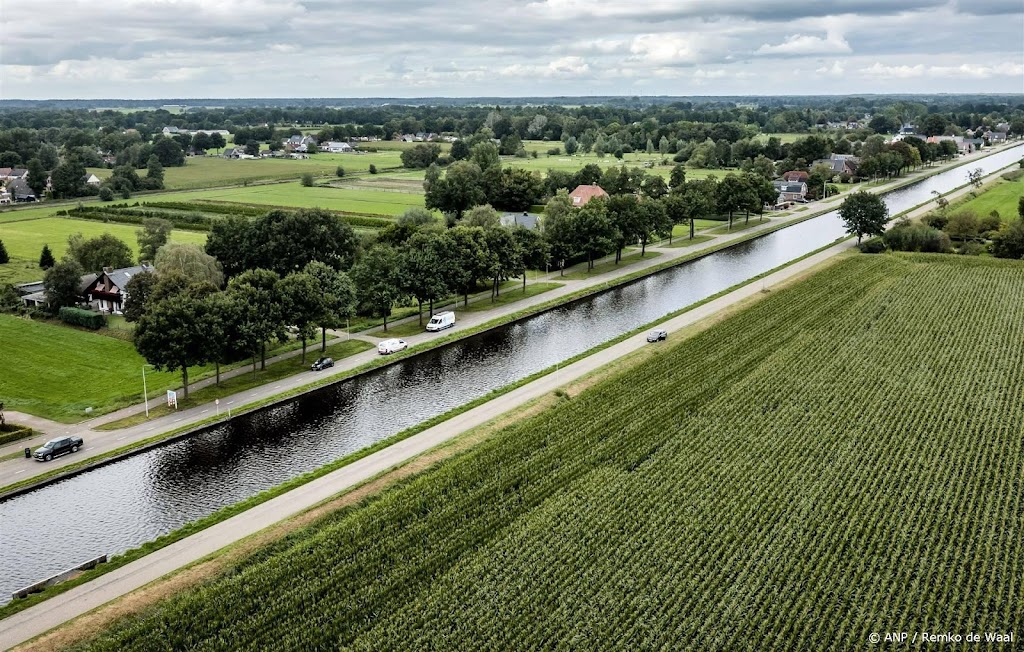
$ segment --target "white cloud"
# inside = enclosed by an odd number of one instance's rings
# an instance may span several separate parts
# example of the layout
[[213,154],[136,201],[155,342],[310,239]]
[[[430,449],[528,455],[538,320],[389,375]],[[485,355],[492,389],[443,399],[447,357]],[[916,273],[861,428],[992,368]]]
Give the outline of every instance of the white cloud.
[[831,66],[822,66],[814,71],[819,75],[836,77],[840,77],[845,74],[846,70],[844,65],[838,61],[834,61]]
[[660,66],[665,65],[696,63],[700,60],[699,38],[691,35],[674,34],[670,35],[662,34],[643,34],[635,37],[630,46],[630,52],[636,56],[638,60],[646,63]]
[[811,35],[788,35],[783,42],[775,45],[763,44],[757,49],[756,54],[763,55],[805,55],[850,53],[852,50],[849,44],[841,35],[829,32],[825,38]]

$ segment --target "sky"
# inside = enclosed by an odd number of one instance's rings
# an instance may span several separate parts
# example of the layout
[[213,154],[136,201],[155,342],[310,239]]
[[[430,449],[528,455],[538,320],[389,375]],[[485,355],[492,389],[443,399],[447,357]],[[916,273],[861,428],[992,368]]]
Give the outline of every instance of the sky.
[[811,94],[1024,92],[1024,0],[539,0],[102,0],[15,0],[0,2],[0,99],[134,98],[522,96],[583,95],[780,95]]

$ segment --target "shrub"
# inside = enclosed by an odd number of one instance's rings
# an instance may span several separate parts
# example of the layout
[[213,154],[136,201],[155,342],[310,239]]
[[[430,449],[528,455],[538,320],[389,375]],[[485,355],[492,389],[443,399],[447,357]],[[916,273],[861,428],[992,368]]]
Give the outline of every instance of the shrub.
[[931,213],[922,218],[923,223],[933,228],[941,230],[944,230],[950,218],[940,213]]
[[377,174],[378,172],[376,167],[375,164],[370,164],[368,170],[370,174]]
[[1024,258],[1024,219],[1016,219],[1001,228],[992,238],[991,251],[993,255],[1000,258],[1019,259]]
[[340,178],[344,177],[346,173],[345,169],[341,166],[336,167],[336,176]]
[[98,330],[106,325],[106,319],[103,315],[87,310],[74,307],[66,306],[60,308],[58,315],[60,320],[69,324],[94,330]]
[[9,262],[9,256],[4,244],[2,240],[0,240],[0,264],[4,264]]
[[1002,174],[1001,178],[1008,181],[1016,181],[1024,177],[1024,169],[1019,169]]
[[1002,225],[1002,220],[998,212],[998,211],[993,210],[990,214],[979,219],[979,232],[987,237],[991,237],[991,234],[999,230]]
[[941,231],[923,224],[915,224],[904,222],[884,233],[883,238],[886,246],[890,249],[896,251],[924,252],[929,253],[945,253],[951,251],[951,244],[949,236]]
[[883,253],[886,249],[885,241],[880,237],[875,236],[859,244],[859,248],[862,253],[872,254]]
[[561,154],[561,148],[559,147],[553,147],[547,150],[547,154],[550,156],[556,156]]
[[34,434],[33,428],[12,424],[2,424],[0,427],[0,445],[27,438]]
[[99,196],[100,201],[109,202],[114,200],[114,193],[110,187],[105,186],[100,189]]
[[952,239],[960,241],[978,239],[980,232],[980,224],[977,215],[970,211],[961,211],[949,217],[946,227],[943,229]]
[[314,184],[314,178],[312,173],[306,172],[301,177],[301,185],[305,187],[312,187]]
[[978,256],[986,251],[986,247],[982,243],[971,241],[966,241],[956,248],[956,252],[961,255]]

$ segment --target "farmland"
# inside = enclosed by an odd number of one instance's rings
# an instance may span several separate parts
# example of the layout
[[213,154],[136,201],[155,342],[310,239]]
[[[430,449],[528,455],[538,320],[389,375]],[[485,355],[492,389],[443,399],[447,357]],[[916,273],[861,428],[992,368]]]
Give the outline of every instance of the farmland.
[[1024,194],[1024,177],[1013,180],[1001,179],[993,185],[988,187],[975,197],[955,206],[951,210],[964,210],[971,211],[980,216],[986,216],[995,210],[1005,222],[1018,216],[1018,202]]
[[[38,266],[39,257],[43,246],[48,244],[55,257],[59,259],[67,249],[67,238],[79,232],[88,238],[110,233],[123,241],[138,254],[136,235],[138,227],[129,225],[104,223],[99,221],[78,220],[56,217],[43,218],[13,222],[0,222],[0,237],[12,258],[9,263],[0,265],[0,283],[14,283],[41,279],[43,272]],[[171,233],[171,241],[188,243],[205,244],[206,233],[176,230]]]
[[672,335],[670,346],[519,423],[508,426],[478,446],[358,505],[326,516],[302,532],[231,566],[230,572],[122,624],[81,649],[257,649],[273,640],[277,649],[631,649],[841,650],[866,648],[870,632],[993,629],[1020,630],[1024,615],[1019,593],[1021,532],[1024,349],[1008,345],[1024,327],[1024,314],[1004,299],[1024,293],[1024,263],[941,256],[880,255],[850,257],[684,340]]

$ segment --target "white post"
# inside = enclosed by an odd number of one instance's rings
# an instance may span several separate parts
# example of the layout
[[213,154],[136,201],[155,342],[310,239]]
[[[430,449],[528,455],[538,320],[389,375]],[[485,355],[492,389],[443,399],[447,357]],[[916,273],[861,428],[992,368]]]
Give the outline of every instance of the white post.
[[144,386],[145,411],[147,419],[149,418],[148,397],[148,392],[146,386],[145,365],[142,366],[142,371]]

